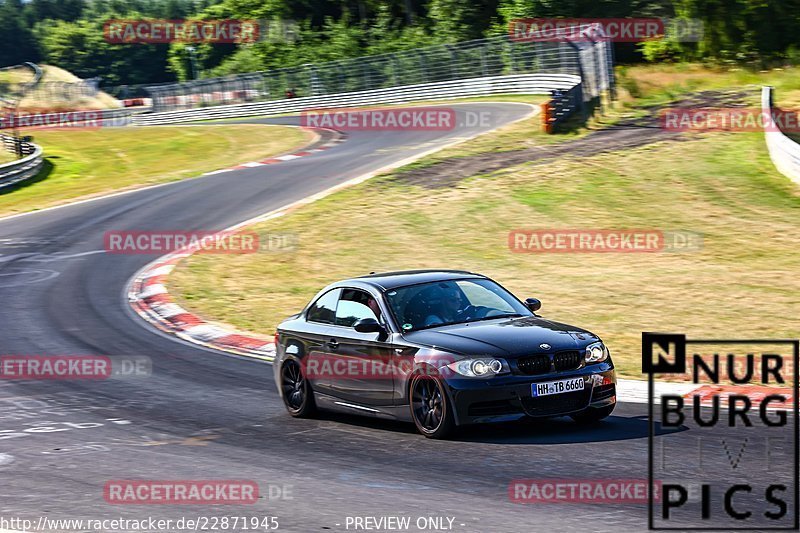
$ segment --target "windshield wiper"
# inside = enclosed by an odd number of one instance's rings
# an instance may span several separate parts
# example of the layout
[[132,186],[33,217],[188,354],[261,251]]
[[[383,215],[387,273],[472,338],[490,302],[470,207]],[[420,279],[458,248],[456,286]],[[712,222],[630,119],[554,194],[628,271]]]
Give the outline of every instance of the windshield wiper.
[[442,323],[433,324],[426,326],[422,326],[409,331],[417,331],[434,328],[460,324],[469,323],[480,321],[498,319],[516,317],[523,317],[527,315],[519,313],[507,313],[505,314],[486,317],[470,319],[458,321]]
[[491,316],[487,316],[480,318],[475,319],[474,321],[480,321],[498,319],[516,317],[520,317],[527,316],[519,313],[507,313],[505,314],[495,315]]

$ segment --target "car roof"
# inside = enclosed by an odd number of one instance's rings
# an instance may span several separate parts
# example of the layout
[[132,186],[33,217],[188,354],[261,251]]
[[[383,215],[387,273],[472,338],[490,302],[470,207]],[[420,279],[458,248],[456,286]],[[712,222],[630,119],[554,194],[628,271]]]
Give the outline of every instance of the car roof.
[[485,276],[468,271],[439,269],[440,270],[413,270],[377,273],[371,273],[367,275],[355,278],[346,281],[355,281],[365,283],[379,288],[385,290],[389,290],[398,287],[423,283],[450,280],[476,278],[485,278]]

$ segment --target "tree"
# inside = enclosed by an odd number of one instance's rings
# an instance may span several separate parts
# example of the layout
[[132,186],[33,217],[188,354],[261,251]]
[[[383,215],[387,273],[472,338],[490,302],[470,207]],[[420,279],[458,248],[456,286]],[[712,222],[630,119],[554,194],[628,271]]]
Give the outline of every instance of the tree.
[[29,61],[39,61],[40,55],[35,37],[27,25],[23,15],[23,6],[20,0],[0,0],[0,67],[18,64]]
[[488,25],[489,18],[481,20],[483,10],[478,2],[465,2],[461,0],[431,0],[428,9],[428,16],[432,23],[432,31],[438,40],[445,42],[454,42],[479,38]]

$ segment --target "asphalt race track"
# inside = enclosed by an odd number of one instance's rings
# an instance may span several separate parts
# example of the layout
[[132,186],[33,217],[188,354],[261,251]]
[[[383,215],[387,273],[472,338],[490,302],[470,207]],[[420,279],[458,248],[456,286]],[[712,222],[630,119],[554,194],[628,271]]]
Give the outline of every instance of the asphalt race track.
[[[567,419],[466,430],[454,441],[428,441],[407,425],[331,414],[317,420],[290,419],[275,391],[271,366],[202,349],[156,332],[131,314],[123,294],[128,279],[155,256],[104,254],[103,233],[109,230],[219,230],[408,157],[519,118],[531,108],[518,104],[474,104],[458,106],[460,117],[466,111],[490,111],[492,125],[444,131],[353,132],[345,142],[329,150],[284,163],[217,174],[0,221],[0,354],[57,355],[145,355],[153,361],[153,376],[105,381],[0,381],[0,516],[37,519],[168,518],[211,516],[277,517],[282,531],[347,531],[347,516],[402,516],[454,518],[451,530],[469,532],[646,530],[647,505],[520,504],[509,501],[509,483],[518,478],[647,479],[647,409],[645,404],[620,404],[612,417],[595,428],[580,428]],[[262,494],[258,504],[242,506],[110,505],[102,495],[106,481],[118,479],[246,479],[258,482]],[[656,439],[671,439],[671,459],[676,475],[693,473],[697,442],[689,430],[670,435],[660,431]],[[741,464],[743,474],[763,475],[755,464]]]

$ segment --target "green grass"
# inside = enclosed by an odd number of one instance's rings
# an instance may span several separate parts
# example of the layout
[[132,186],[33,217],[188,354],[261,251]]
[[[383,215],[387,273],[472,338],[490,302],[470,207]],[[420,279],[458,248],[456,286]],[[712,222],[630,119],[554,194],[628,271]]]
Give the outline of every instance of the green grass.
[[298,128],[257,125],[230,125],[226,126],[185,126],[146,128],[126,128],[87,130],[36,130],[31,132],[35,142],[43,147],[46,157],[45,177],[0,195],[0,216],[34,210],[92,196],[197,176],[205,172],[290,151],[310,141],[313,135]]

